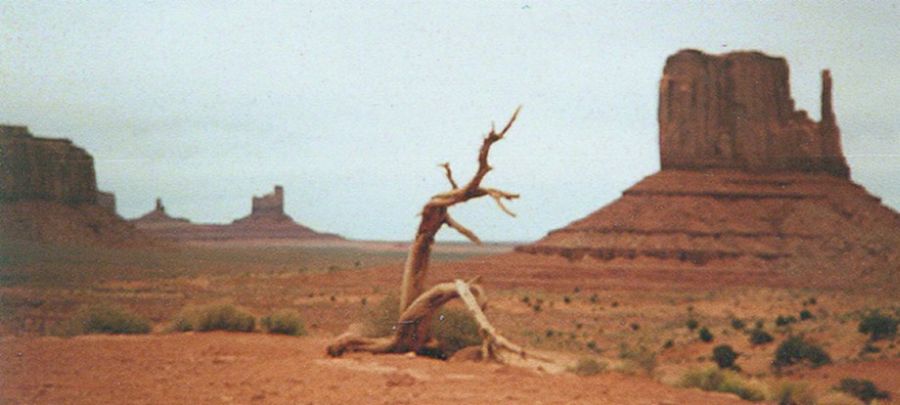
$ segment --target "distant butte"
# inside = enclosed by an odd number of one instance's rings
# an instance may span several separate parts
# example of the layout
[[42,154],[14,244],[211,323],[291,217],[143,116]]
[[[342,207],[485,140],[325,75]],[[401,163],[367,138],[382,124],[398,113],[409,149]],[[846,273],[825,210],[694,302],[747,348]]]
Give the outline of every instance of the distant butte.
[[884,270],[896,276],[900,259],[900,216],[850,179],[850,170],[841,150],[840,135],[832,105],[830,71],[822,72],[821,121],[813,122],[804,111],[796,110],[790,94],[787,61],[757,52],[737,52],[714,56],[693,50],[683,50],[669,57],[662,74],[658,112],[661,171],[645,178],[624,192],[620,198],[591,214],[549,234],[537,242],[516,248],[520,252],[563,256],[575,260],[588,257],[625,266],[639,262],[667,266],[695,266],[713,264],[744,269],[778,268],[817,271],[832,269],[837,272]]
[[232,241],[249,240],[296,239],[309,240],[313,239],[334,240],[342,239],[339,235],[317,232],[296,222],[284,212],[284,188],[276,185],[272,193],[252,198],[251,212],[248,216],[235,220],[229,224],[195,224],[184,218],[174,218],[167,214],[161,199],[157,199],[155,209],[142,216],[130,221],[139,229],[149,234],[165,239],[181,241]]
[[117,245],[141,243],[150,241],[115,213],[115,194],[98,190],[93,157],[83,149],[74,145],[71,140],[36,137],[24,126],[0,125],[0,239],[70,244],[88,244]]

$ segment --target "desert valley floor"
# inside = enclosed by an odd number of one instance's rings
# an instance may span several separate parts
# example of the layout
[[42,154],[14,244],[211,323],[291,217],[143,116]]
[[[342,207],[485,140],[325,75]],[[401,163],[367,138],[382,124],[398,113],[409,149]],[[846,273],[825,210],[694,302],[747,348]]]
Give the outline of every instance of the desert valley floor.
[[[578,260],[510,252],[510,246],[497,245],[474,249],[461,245],[438,245],[430,275],[431,283],[481,275],[490,300],[486,313],[502,334],[524,346],[577,359],[594,358],[605,370],[593,376],[546,375],[494,364],[397,355],[350,354],[337,359],[326,356],[326,344],[353,323],[365,323],[375,307],[398,289],[405,250],[404,244],[345,242],[319,245],[287,244],[198,245],[110,250],[87,248],[52,248],[25,243],[4,247],[0,268],[0,403],[20,404],[41,403],[554,403],[679,404],[742,402],[736,395],[677,387],[679,379],[688,370],[714,366],[710,352],[715,345],[730,344],[737,352],[742,375],[770,388],[784,381],[804,381],[819,396],[827,396],[842,377],[866,378],[896,398],[900,392],[900,353],[896,338],[875,342],[877,354],[857,328],[859,317],[873,309],[895,314],[900,308],[894,275],[825,278],[771,271],[747,262],[671,265],[649,259],[600,261],[589,257]],[[229,302],[261,317],[283,307],[299,311],[309,334],[297,337],[261,333],[169,332],[172,319],[186,305]],[[152,321],[150,334],[131,336],[90,335],[60,338],[53,329],[73,316],[81,306],[102,302],[123,307]],[[834,363],[817,368],[795,366],[777,373],[770,367],[776,346],[790,335],[801,334],[824,346]],[[749,344],[746,329],[760,320],[776,341],[756,346]],[[685,326],[690,319],[713,334],[711,343],[697,338],[697,331]],[[806,309],[811,318],[776,326],[776,316],[795,316]],[[734,319],[749,325],[741,330],[734,326]]]

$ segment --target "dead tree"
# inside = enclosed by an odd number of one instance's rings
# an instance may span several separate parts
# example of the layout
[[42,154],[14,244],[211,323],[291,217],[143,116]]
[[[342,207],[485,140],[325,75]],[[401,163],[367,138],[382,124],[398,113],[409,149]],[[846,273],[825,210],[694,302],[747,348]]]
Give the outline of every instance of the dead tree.
[[498,133],[493,123],[490,131],[484,139],[479,152],[477,171],[470,180],[461,187],[456,183],[449,163],[441,164],[452,190],[434,195],[423,207],[419,226],[405,263],[401,289],[399,316],[393,336],[385,338],[368,338],[349,332],[340,336],[327,349],[330,356],[339,356],[346,352],[397,353],[418,352],[427,347],[431,339],[430,323],[435,312],[452,299],[460,298],[476,320],[483,340],[481,354],[483,359],[492,359],[503,363],[554,372],[565,371],[565,366],[553,358],[528,352],[499,335],[483,313],[487,300],[478,277],[468,281],[457,280],[436,285],[425,292],[423,284],[426,277],[432,248],[437,232],[445,225],[454,229],[476,244],[481,242],[475,233],[452,218],[448,211],[451,206],[484,196],[492,197],[502,211],[511,216],[516,216],[504,204],[504,200],[514,200],[520,195],[480,185],[492,168],[487,161],[491,146],[504,137],[515,121],[520,109],[517,109],[504,127]]

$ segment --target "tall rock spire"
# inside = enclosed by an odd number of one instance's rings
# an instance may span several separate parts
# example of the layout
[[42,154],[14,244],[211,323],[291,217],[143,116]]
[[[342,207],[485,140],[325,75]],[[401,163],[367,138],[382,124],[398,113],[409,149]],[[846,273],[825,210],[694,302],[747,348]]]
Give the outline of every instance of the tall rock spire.
[[830,71],[826,69],[822,71],[821,115],[821,120],[819,124],[819,131],[821,138],[821,157],[823,170],[835,176],[849,178],[850,172],[842,151],[840,135],[840,131],[836,123],[836,118],[833,110],[832,91],[832,82]]

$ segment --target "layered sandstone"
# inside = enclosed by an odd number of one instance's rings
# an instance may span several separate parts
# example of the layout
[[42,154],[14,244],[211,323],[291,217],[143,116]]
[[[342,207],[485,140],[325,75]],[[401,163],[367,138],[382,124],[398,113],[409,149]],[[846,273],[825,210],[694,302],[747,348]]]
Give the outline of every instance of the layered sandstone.
[[68,139],[55,139],[34,137],[25,126],[0,126],[0,170],[0,201],[38,200],[53,201],[69,204],[94,204],[97,200],[97,187],[92,156],[83,149],[76,146]]
[[796,110],[790,94],[789,69],[784,58],[770,57],[758,52],[736,52],[720,56],[708,55],[698,51],[682,51],[668,58],[660,85],[659,109],[658,113],[661,168],[666,169],[691,169],[724,168],[760,172],[792,171],[821,172],[849,179],[849,170],[840,148],[840,134],[832,108],[830,72],[826,70],[822,73],[821,122],[813,122],[804,110]]
[[660,85],[659,132],[661,171],[648,177],[623,192],[622,197],[591,214],[549,234],[538,242],[516,248],[521,252],[560,255],[573,259],[588,257],[625,266],[630,263],[647,262],[668,266],[692,266],[713,263],[745,269],[777,268],[816,271],[832,267],[838,272],[887,269],[896,276],[900,259],[900,216],[852,181],[840,145],[840,135],[832,107],[830,74],[827,70],[822,73],[822,121],[812,122],[803,111],[797,111],[790,96],[787,64],[783,58],[770,57],[757,52],[739,52],[716,56],[694,51],[682,51],[668,58]]
[[25,126],[0,126],[0,239],[73,244],[129,244],[147,242],[134,228],[115,213],[115,195],[98,190],[92,156],[83,149],[74,145],[70,140],[34,137]]

